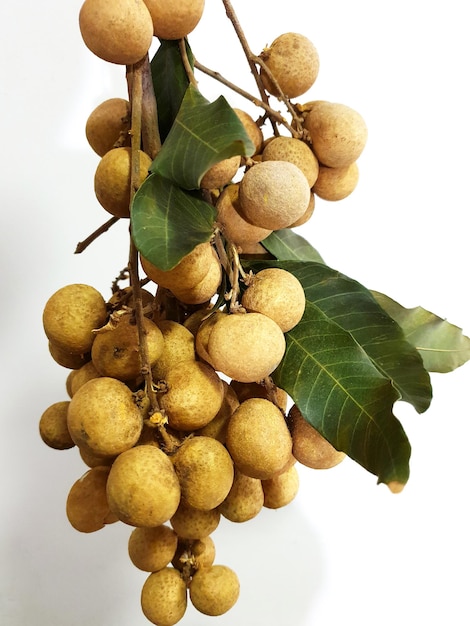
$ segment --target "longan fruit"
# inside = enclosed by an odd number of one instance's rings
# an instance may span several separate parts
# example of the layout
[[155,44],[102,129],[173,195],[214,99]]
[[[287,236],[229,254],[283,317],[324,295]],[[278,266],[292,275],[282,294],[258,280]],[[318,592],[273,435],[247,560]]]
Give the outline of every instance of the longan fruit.
[[101,466],[90,469],[78,480],[73,484],[69,492],[66,503],[66,515],[71,525],[80,532],[89,533],[97,531],[103,528],[107,523],[111,523],[118,520],[111,512],[108,503],[106,493],[106,486],[110,468]]
[[333,168],[325,166],[320,166],[319,175],[312,191],[319,197],[328,201],[336,201],[344,199],[352,193],[356,187],[359,179],[359,172],[357,163],[353,162],[352,164],[344,167],[337,167]]
[[223,502],[219,505],[218,510],[226,519],[236,523],[242,523],[254,518],[260,512],[263,507],[264,501],[264,494],[262,486],[262,481],[258,478],[250,477],[235,469],[234,479],[231,490]]
[[210,437],[196,436],[185,440],[183,444],[171,458],[180,483],[182,499],[192,507],[206,511],[217,507],[225,498],[229,492],[233,482],[234,473],[233,462],[226,448],[218,441]]
[[160,449],[153,445],[139,445],[127,450],[118,456],[111,467],[107,484],[107,495],[110,508],[120,520],[127,524],[139,527],[154,527],[168,522],[177,510],[180,500],[181,493],[179,481],[170,458]]
[[90,380],[78,389],[70,401],[67,417],[67,425],[72,438],[79,447],[87,448],[93,453],[99,456],[111,456],[119,454],[136,444],[141,434],[143,421],[141,413],[135,402],[131,390],[121,381],[108,377],[98,377]]
[[318,161],[310,147],[303,141],[294,137],[282,136],[278,136],[269,141],[263,151],[262,156],[263,161],[275,160],[276,161],[287,161],[295,164],[300,169],[307,179],[310,189],[317,179],[319,171],[319,166]]
[[312,216],[315,208],[315,195],[312,190],[310,199],[309,204],[304,214],[294,222],[290,224],[288,228],[293,228],[298,227],[308,222]]
[[42,414],[39,421],[39,434],[44,443],[51,448],[60,450],[70,449],[76,445],[70,434],[67,424],[67,414],[70,401],[59,401],[49,406]]
[[205,4],[204,0],[144,0],[152,18],[155,37],[162,39],[173,40],[182,39],[192,32],[199,22],[202,16]]
[[269,479],[261,481],[264,495],[264,507],[272,509],[277,509],[285,506],[294,500],[299,490],[299,475],[295,463],[285,471]]
[[215,323],[221,318],[227,315],[227,314],[220,310],[216,310],[209,314],[200,324],[195,336],[195,346],[198,357],[203,360],[212,365],[210,356],[207,350],[209,338]]
[[[277,82],[283,94],[288,98],[298,97],[310,89],[316,80],[319,70],[319,58],[317,50],[311,41],[306,37],[297,33],[288,32],[277,37],[267,49],[263,50],[260,56]],[[260,75],[264,86],[268,92],[275,96],[280,96],[279,92],[265,70],[261,68]]]
[[210,300],[216,293],[222,281],[222,270],[220,260],[212,248],[211,258],[205,276],[196,284],[187,288],[182,288],[174,286],[170,289],[177,299],[186,304],[197,305],[202,304]]
[[191,577],[195,571],[204,567],[210,567],[213,563],[215,559],[215,543],[209,535],[200,539],[193,540],[181,539],[178,540],[178,546],[174,557],[171,564],[180,571],[189,568]]
[[184,361],[194,362],[196,360],[195,341],[194,335],[182,324],[172,320],[161,320],[156,323],[162,333],[164,341],[163,350],[152,369],[154,380],[164,379],[168,372],[177,364]]
[[148,51],[153,40],[153,27],[152,18],[146,6],[142,0],[115,0],[111,3],[107,0],[85,0],[79,12],[79,27],[84,42],[91,52],[100,58],[108,62],[121,65],[132,65],[144,58]]
[[228,422],[234,410],[238,407],[240,403],[234,389],[224,380],[222,380],[224,394],[221,407],[215,417],[207,424],[202,428],[198,430],[196,434],[206,436],[212,437],[225,444]]
[[237,155],[218,162],[214,165],[205,173],[200,182],[200,189],[219,189],[230,183],[240,167],[241,159],[240,155]]
[[80,456],[82,460],[88,467],[92,468],[102,466],[110,467],[114,461],[117,455],[113,455],[109,456],[98,455],[94,453],[87,448],[83,446],[77,446]]
[[131,532],[128,543],[128,554],[133,564],[142,571],[153,572],[163,569],[171,562],[175,555],[178,543],[178,537],[175,531],[167,525],[162,524],[154,527],[137,527]]
[[252,142],[255,148],[254,152],[252,156],[256,155],[261,151],[264,139],[263,134],[261,129],[255,121],[250,114],[243,110],[238,108],[233,108],[234,111],[242,123],[245,130],[248,136]]
[[256,273],[249,284],[241,299],[241,304],[247,311],[261,313],[275,321],[284,333],[295,327],[301,319],[304,313],[306,300],[304,290],[301,283],[292,273],[280,268],[267,268]]
[[187,606],[187,589],[186,584],[178,570],[169,566],[156,572],[151,573],[144,583],[141,594],[141,604],[142,610],[145,616],[149,621],[157,626],[172,626],[182,619],[185,613]]
[[[96,169],[94,179],[94,191],[99,202],[105,210],[116,217],[123,218],[130,218],[130,213],[129,209],[131,197],[131,147],[124,146],[109,150],[101,159]],[[139,178],[137,182],[140,186],[147,176],[152,160],[145,152],[139,149]]]
[[62,367],[67,369],[76,370],[80,369],[83,365],[89,361],[91,356],[89,352],[85,354],[72,352],[50,341],[48,343],[49,352],[54,361]]
[[364,120],[359,113],[347,105],[325,101],[314,101],[305,105],[306,111],[304,118],[304,126],[310,137],[314,152],[321,165],[336,168],[349,166],[359,158],[365,146],[367,139],[367,128]]
[[282,389],[278,387],[273,387],[274,399],[271,399],[268,388],[264,385],[256,382],[246,383],[242,383],[233,379],[230,383],[230,387],[234,390],[240,403],[247,399],[255,397],[256,398],[262,398],[272,400],[281,410],[286,411],[288,400],[288,394]]
[[[115,325],[109,325],[97,334],[92,347],[91,356],[96,370],[103,376],[111,377],[123,381],[130,381],[136,378],[141,374],[142,366],[139,345],[140,345],[138,328],[131,314],[125,314],[118,317]],[[163,334],[156,324],[149,319],[144,317],[143,322],[150,368],[156,363],[163,351],[164,345]]]
[[56,291],[47,301],[43,312],[43,325],[45,333],[51,343],[67,352],[80,355],[90,352],[93,341],[95,337],[93,331],[104,325],[107,319],[107,313],[106,304],[103,297],[94,287],[84,284],[72,284],[63,287]]
[[275,230],[287,227],[304,214],[310,201],[310,186],[304,174],[296,165],[287,161],[263,161],[251,167],[244,175],[240,182],[239,193],[239,203],[242,216],[249,222],[257,226],[268,229]]
[[248,476],[264,480],[270,478],[283,470],[291,460],[292,452],[292,440],[282,412],[270,401],[262,398],[250,398],[241,403],[230,419],[228,426],[226,445],[235,465],[239,471]]
[[258,382],[270,375],[280,363],[284,355],[285,349],[285,337],[279,326],[270,318],[260,313],[236,313],[224,316],[215,323],[208,339],[207,351],[214,368],[229,377],[241,382]]
[[116,97],[108,99],[99,104],[90,114],[86,122],[85,129],[86,138],[91,148],[101,157],[114,147],[118,141],[122,142],[121,145],[129,144],[130,138],[129,132],[130,128],[130,104],[128,100]]
[[288,412],[288,423],[292,439],[292,452],[294,456],[301,464],[313,469],[326,469],[334,467],[342,461],[346,455],[344,452],[336,450],[317,430],[306,421],[295,403]]
[[71,380],[70,385],[70,396],[73,397],[73,396],[83,384],[94,378],[99,378],[101,375],[96,368],[92,360],[90,360],[79,368],[78,370],[74,370],[74,375]]
[[191,506],[186,501],[181,501],[177,510],[170,520],[170,524],[180,539],[185,539],[192,540],[201,539],[208,536],[218,527],[220,519],[220,512],[215,508],[208,510],[197,509]]
[[224,395],[222,382],[215,370],[208,364],[199,361],[183,361],[174,365],[168,372],[165,378],[167,390],[161,395],[160,405],[167,416],[169,425],[176,430],[191,431],[201,428],[211,421],[221,408]]
[[194,607],[203,614],[214,616],[222,615],[232,608],[238,599],[240,590],[239,580],[235,572],[227,566],[221,565],[212,565],[212,566],[198,570],[193,576],[190,583],[189,590],[190,599]]
[[239,201],[239,183],[235,183],[229,185],[223,190],[216,203],[217,215],[217,222],[225,238],[236,245],[253,243],[257,243],[263,240],[271,234],[272,230],[253,225],[242,217]]

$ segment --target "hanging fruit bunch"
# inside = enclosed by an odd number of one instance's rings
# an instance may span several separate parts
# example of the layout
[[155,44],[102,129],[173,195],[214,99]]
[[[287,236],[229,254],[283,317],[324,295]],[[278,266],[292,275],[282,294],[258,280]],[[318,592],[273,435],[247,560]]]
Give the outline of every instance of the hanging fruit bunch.
[[[248,94],[197,61],[187,39],[203,16],[204,0],[85,0],[78,17],[84,44],[103,61],[124,66],[129,98],[110,98],[91,111],[84,130],[90,146],[100,157],[93,182],[97,200],[111,218],[76,247],[80,253],[117,220],[129,220],[129,262],[104,296],[89,284],[68,284],[50,296],[44,307],[43,324],[52,358],[68,371],[66,386],[68,397],[45,409],[39,421],[40,438],[53,449],[76,449],[84,463],[84,472],[71,487],[66,504],[67,519],[76,530],[90,534],[118,521],[130,526],[128,550],[131,563],[147,574],[140,601],[144,615],[155,625],[170,626],[183,618],[188,600],[204,615],[222,615],[236,603],[240,589],[238,577],[228,565],[218,563],[212,536],[222,517],[235,523],[250,521],[264,508],[280,508],[292,502],[299,488],[298,463],[313,469],[328,469],[349,456],[397,493],[409,479],[410,443],[392,408],[397,400],[407,401],[420,413],[429,407],[432,395],[429,371],[451,371],[470,359],[470,341],[458,328],[419,308],[409,310],[325,264],[318,252],[292,229],[312,219],[316,200],[337,202],[353,192],[358,182],[358,161],[367,141],[367,126],[359,113],[344,104],[322,100],[298,101],[314,85],[319,69],[318,51],[305,35],[290,32],[282,34],[258,55],[252,54],[230,1],[222,0],[248,60],[258,95]],[[219,98],[210,103],[198,89],[195,72],[209,74],[259,107],[259,119]],[[273,99],[286,109],[283,115],[270,106]],[[151,60],[148,52],[153,43],[159,44]]]

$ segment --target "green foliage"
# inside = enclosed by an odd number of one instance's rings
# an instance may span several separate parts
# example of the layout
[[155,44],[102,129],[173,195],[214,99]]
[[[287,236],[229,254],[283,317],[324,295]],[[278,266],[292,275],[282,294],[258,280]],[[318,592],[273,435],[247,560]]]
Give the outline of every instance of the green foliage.
[[306,240],[289,228],[275,231],[262,241],[262,245],[277,259],[281,261],[291,260],[324,262],[317,250]]

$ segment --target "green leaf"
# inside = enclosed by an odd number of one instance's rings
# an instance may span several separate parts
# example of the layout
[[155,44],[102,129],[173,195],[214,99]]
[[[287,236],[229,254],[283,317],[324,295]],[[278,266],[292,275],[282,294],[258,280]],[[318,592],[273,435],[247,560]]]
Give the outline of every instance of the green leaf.
[[[188,78],[183,64],[179,47],[179,41],[161,40],[160,45],[151,61],[151,71],[154,90],[157,103],[158,120],[161,142],[165,140],[173,124],[189,84]],[[186,40],[186,49],[189,61],[192,67],[194,61],[190,47]]]
[[212,103],[208,102],[191,84],[187,90],[173,125],[159,153],[150,168],[152,172],[156,172],[187,190],[197,189],[203,176],[211,166],[224,159],[237,155],[249,156],[253,153],[254,147],[237,115],[222,96]]
[[[348,332],[368,356],[375,367],[386,377],[390,379],[404,401],[411,403],[418,412],[423,412],[429,407],[432,397],[432,389],[429,375],[417,350],[406,339],[402,329],[377,303],[369,290],[356,281],[325,265],[317,263],[288,261],[276,264],[270,261],[262,266],[278,266],[294,274],[299,280],[304,288],[307,301],[314,305],[329,319]],[[260,268],[261,262],[254,266]]]
[[311,246],[309,242],[299,235],[290,229],[281,229],[274,232],[262,241],[262,245],[279,261],[294,260],[305,261],[324,262],[317,250]]
[[378,482],[388,483],[393,490],[406,483],[409,476],[410,445],[401,425],[392,412],[392,407],[399,395],[389,380],[381,375],[351,335],[330,319],[314,304],[307,302],[305,313],[299,324],[286,334],[286,351],[283,360],[273,374],[273,381],[289,394],[307,421],[311,424],[337,449],[343,451],[366,469],[378,477]]
[[170,181],[156,174],[151,174],[144,182],[135,195],[131,208],[131,226],[133,239],[137,248],[146,259],[162,270],[168,270],[174,267],[183,257],[194,249],[196,245],[210,240],[213,234],[216,212],[214,207],[199,198],[197,194],[184,191]]
[[372,293],[379,304],[402,328],[408,341],[417,348],[421,355],[426,369],[431,372],[447,373],[456,369],[470,360],[470,338],[464,335],[461,328],[454,325],[419,306],[411,309],[402,306],[384,294],[373,291]]

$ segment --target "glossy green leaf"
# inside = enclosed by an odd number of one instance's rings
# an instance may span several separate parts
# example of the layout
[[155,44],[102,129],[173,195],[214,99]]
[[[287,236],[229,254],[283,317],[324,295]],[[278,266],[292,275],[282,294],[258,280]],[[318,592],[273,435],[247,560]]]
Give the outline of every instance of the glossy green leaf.
[[281,229],[274,232],[261,242],[264,247],[277,259],[280,261],[292,260],[309,261],[324,263],[323,259],[314,247],[305,239],[290,229]]
[[137,248],[146,259],[162,270],[168,270],[175,266],[184,256],[193,250],[196,245],[210,240],[213,234],[216,215],[215,208],[201,199],[197,194],[184,191],[170,181],[156,174],[151,174],[144,182],[135,195],[131,208],[131,227],[133,239]]
[[[288,261],[276,264],[294,274],[303,285],[307,301],[314,305],[329,319],[349,333],[379,371],[386,377],[390,379],[404,401],[411,403],[418,412],[423,412],[429,407],[432,397],[432,389],[429,374],[423,364],[420,354],[406,339],[402,329],[377,303],[369,290],[356,281],[325,265],[316,263]],[[263,266],[275,264],[270,261]]]
[[[182,61],[178,40],[161,40],[160,45],[151,61],[151,71],[154,90],[157,103],[158,120],[161,142],[165,140],[174,122],[189,84],[187,74]],[[186,50],[190,64],[193,65],[193,58],[190,47],[186,40]]]
[[417,348],[422,357],[426,369],[431,372],[447,373],[454,370],[470,360],[470,338],[464,335],[461,328],[454,325],[421,307],[405,308],[384,294],[373,291],[373,295],[382,308],[401,326],[408,341]]
[[173,125],[159,153],[150,168],[152,172],[156,172],[187,190],[197,189],[203,176],[210,167],[223,159],[238,155],[250,156],[254,152],[254,147],[237,115],[222,96],[212,103],[206,100],[197,89],[190,85],[187,90]]
[[394,490],[405,484],[409,476],[410,445],[401,425],[392,412],[393,403],[400,397],[391,382],[376,369],[367,355],[355,341],[350,334],[329,318],[314,304],[307,302],[305,313],[299,324],[286,334],[286,353],[281,363],[273,374],[273,381],[290,395],[307,421],[335,446],[378,477],[378,482],[387,483]]

